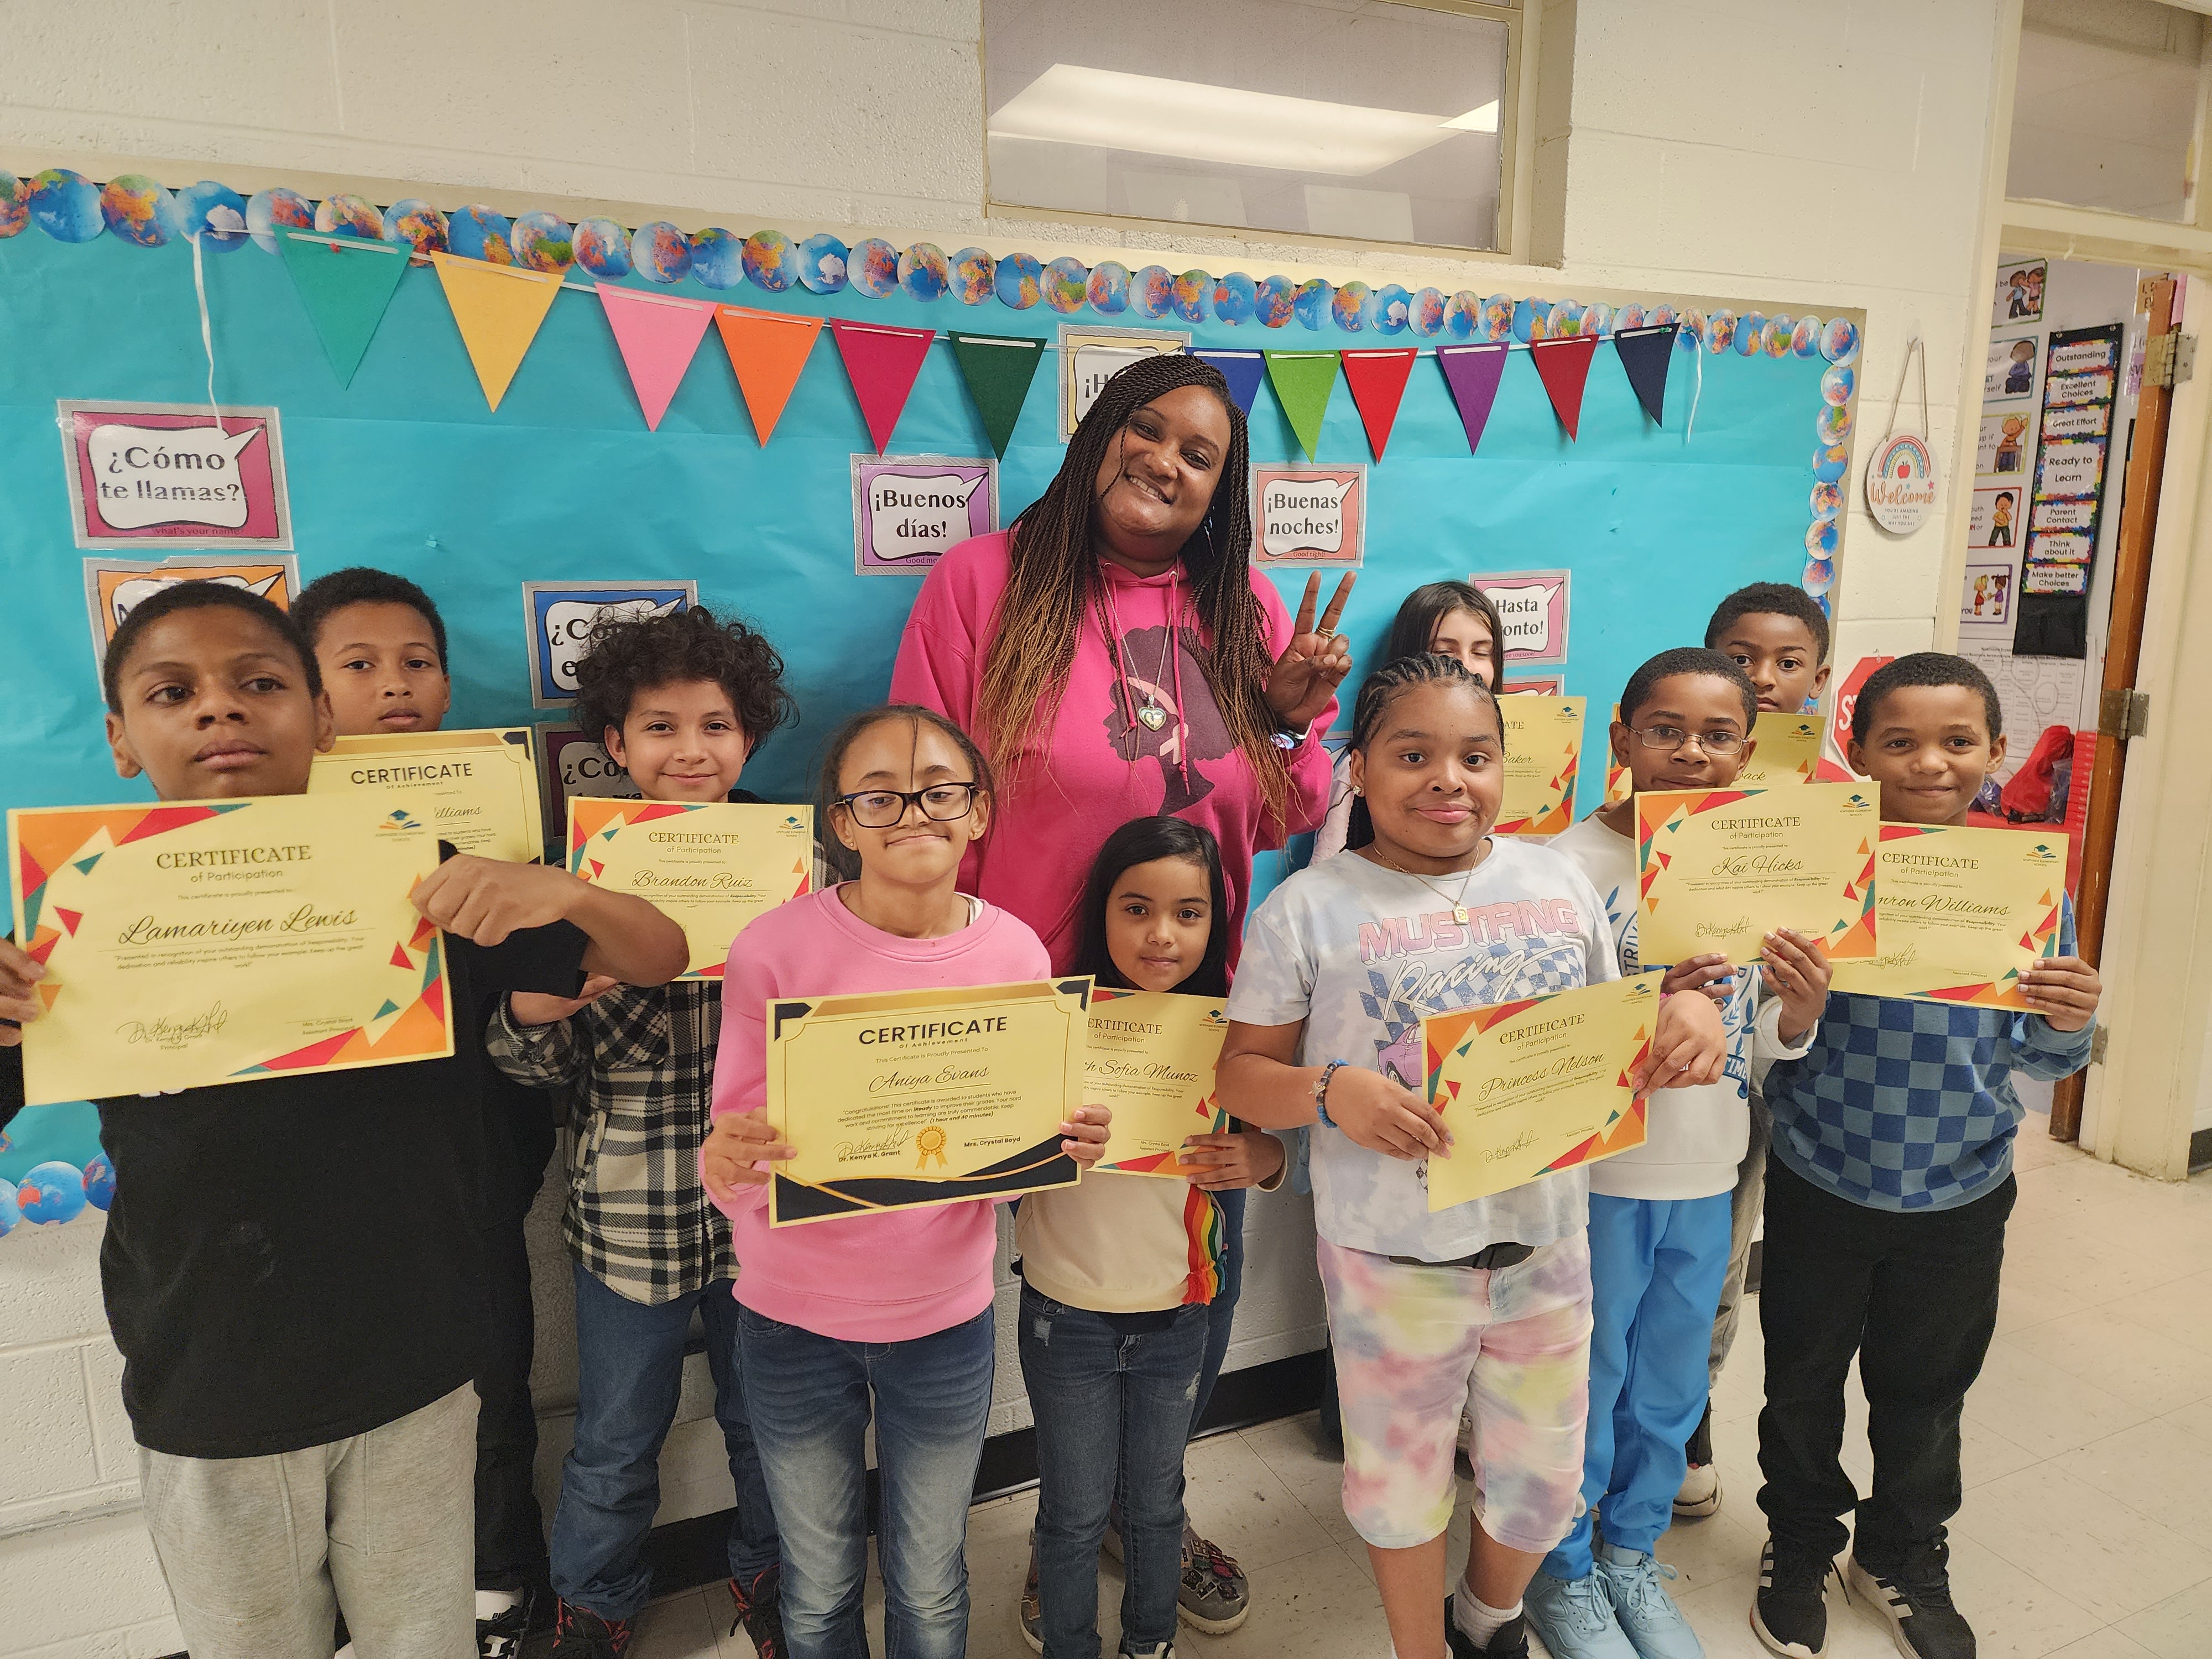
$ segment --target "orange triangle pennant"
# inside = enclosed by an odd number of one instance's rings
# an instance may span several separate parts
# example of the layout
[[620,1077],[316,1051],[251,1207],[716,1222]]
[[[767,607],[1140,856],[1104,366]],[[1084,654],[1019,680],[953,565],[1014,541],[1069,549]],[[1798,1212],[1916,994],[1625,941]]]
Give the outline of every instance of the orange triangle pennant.
[[762,447],[768,443],[818,335],[822,319],[724,306],[717,308],[715,320]]

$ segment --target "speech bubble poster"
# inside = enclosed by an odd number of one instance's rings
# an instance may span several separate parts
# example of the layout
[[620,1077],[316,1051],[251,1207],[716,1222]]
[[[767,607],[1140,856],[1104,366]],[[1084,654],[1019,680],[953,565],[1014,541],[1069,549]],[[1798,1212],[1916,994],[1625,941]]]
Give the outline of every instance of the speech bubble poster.
[[1499,613],[1507,665],[1564,665],[1567,659],[1571,573],[1565,569],[1469,575],[1469,583],[1491,599]]
[[137,604],[164,588],[184,581],[205,580],[237,586],[266,599],[288,612],[301,585],[296,556],[283,553],[262,558],[238,558],[220,555],[177,556],[165,560],[131,560],[103,556],[83,560],[85,593],[92,634],[96,675],[118,626]]
[[573,702],[578,694],[575,666],[587,648],[592,628],[607,617],[638,619],[672,613],[698,604],[696,580],[633,584],[550,581],[522,583],[532,703],[537,708],[561,708]]
[[922,575],[952,544],[997,530],[997,468],[994,459],[930,455],[890,457],[855,454],[851,459],[855,571],[861,575]]
[[1189,331],[1107,326],[1082,327],[1062,323],[1060,326],[1060,385],[1058,405],[1060,441],[1067,442],[1108,380],[1121,369],[1146,356],[1178,354],[1188,349],[1193,337]]
[[1261,464],[1251,467],[1250,490],[1255,534],[1254,563],[1258,566],[1306,566],[1358,568],[1364,563],[1368,470],[1364,464],[1336,466]]
[[572,724],[553,724],[536,727],[545,821],[556,836],[567,822],[568,800],[577,798],[640,799],[641,791],[624,769],[611,759],[599,738],[587,736]]
[[278,410],[273,407],[240,407],[57,400],[58,422],[63,441],[76,545],[86,550],[143,549],[149,545],[286,551],[293,547]]

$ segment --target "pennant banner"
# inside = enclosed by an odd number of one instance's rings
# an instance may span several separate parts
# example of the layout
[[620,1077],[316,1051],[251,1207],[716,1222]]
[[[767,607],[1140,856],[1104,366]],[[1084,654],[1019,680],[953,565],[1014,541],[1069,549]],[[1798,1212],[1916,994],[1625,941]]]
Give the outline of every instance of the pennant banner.
[[1418,351],[1411,347],[1400,349],[1343,350],[1340,353],[1344,377],[1358,408],[1375,461],[1382,461]]
[[714,319],[754,425],[758,444],[766,447],[818,335],[822,319],[724,306],[716,308]]
[[1302,352],[1271,351],[1265,353],[1268,377],[1310,462],[1314,459],[1323,417],[1339,373],[1340,361],[1336,352]]
[[1235,350],[1192,348],[1188,354],[1204,361],[1221,373],[1228,383],[1231,396],[1249,419],[1261,384],[1267,374],[1266,355],[1257,350]]
[[497,265],[443,253],[430,256],[489,407],[495,410],[562,283],[561,276]]
[[1438,347],[1437,357],[1462,421],[1470,454],[1476,452],[1495,398],[1507,359],[1508,342]]
[[1579,415],[1587,379],[1598,341],[1595,336],[1578,336],[1534,342],[1531,348],[1532,358],[1558,416],[1571,441],[1577,434]]
[[604,283],[597,289],[649,430],[656,430],[717,308],[714,306],[641,292]]
[[1616,331],[1613,337],[1625,372],[1642,406],[1655,423],[1662,425],[1667,374],[1674,349],[1677,326],[1671,323],[1626,331]]
[[349,386],[410,262],[408,247],[353,238],[301,241],[280,232],[274,243],[293,281],[341,386]]
[[851,322],[832,318],[829,323],[878,454],[884,454],[936,331]]
[[1043,353],[1044,341],[1032,337],[954,333],[950,336],[955,356],[996,455],[1003,459],[1019,418],[1029,390]]

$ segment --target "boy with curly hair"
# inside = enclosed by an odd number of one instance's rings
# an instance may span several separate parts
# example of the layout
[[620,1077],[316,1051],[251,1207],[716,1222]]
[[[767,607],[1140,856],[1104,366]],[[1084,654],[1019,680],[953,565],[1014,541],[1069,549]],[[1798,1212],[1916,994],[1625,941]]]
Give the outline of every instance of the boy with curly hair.
[[[737,1497],[727,1557],[737,1612],[763,1659],[781,1659],[784,1648],[779,1607],[780,1543],[737,1372],[735,1267],[728,1223],[702,1190],[698,1151],[708,1132],[721,1010],[719,981],[685,981],[649,989],[598,978],[576,999],[516,994],[506,999],[488,1032],[494,1062],[517,1081],[554,1089],[567,1103],[570,1138],[563,1232],[573,1258],[579,1370],[574,1443],[565,1462],[551,1536],[551,1582],[557,1596],[555,1659],[623,1659],[651,1584],[640,1553],[659,1504],[658,1458],[678,1407],[689,1326],[700,1315]],[[677,802],[758,801],[736,783],[757,744],[793,714],[779,655],[759,632],[696,607],[665,616],[600,623],[578,668],[578,724],[601,739],[646,799]]]

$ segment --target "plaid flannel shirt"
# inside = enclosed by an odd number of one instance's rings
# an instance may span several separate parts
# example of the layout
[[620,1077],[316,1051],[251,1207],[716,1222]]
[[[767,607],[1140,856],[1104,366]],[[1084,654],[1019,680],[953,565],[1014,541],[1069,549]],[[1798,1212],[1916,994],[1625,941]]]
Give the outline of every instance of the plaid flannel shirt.
[[711,1125],[711,1097],[722,1009],[719,981],[687,981],[657,988],[618,987],[565,1020],[531,1027],[516,1024],[505,998],[488,1027],[488,1051],[501,1072],[524,1083],[556,1091],[563,1103],[569,1133],[563,1236],[575,1260],[611,1290],[634,1302],[656,1306],[737,1273],[728,1221],[704,1194],[697,1168],[699,1149]]

